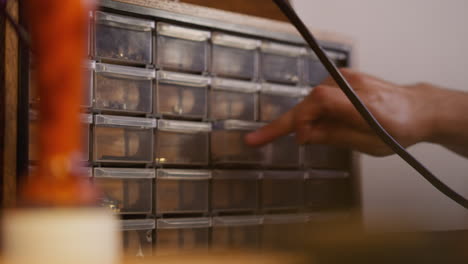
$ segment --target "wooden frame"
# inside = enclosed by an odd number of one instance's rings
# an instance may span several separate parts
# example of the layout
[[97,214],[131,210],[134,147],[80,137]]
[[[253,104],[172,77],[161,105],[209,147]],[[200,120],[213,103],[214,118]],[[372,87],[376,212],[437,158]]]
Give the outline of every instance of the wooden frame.
[[[19,79],[19,48],[18,37],[12,25],[6,23],[4,33],[5,37],[4,42],[5,47],[4,52],[4,61],[1,62],[4,66],[4,94],[3,115],[4,127],[2,141],[3,139],[2,176],[2,189],[3,207],[10,207],[14,205],[16,200],[17,176],[16,169],[16,164],[17,122],[17,110]],[[9,0],[7,3],[6,10],[17,22],[19,17],[19,5],[18,0]]]

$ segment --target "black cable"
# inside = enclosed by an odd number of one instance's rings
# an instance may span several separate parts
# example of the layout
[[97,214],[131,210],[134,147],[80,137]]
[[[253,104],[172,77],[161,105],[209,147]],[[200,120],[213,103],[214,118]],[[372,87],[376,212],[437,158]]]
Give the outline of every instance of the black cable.
[[422,164],[402,147],[380,124],[360,99],[353,89],[343,76],[338,70],[322,49],[312,34],[298,16],[289,3],[285,0],[273,0],[283,13],[296,28],[306,41],[338,85],[356,109],[374,131],[381,139],[385,143],[397,154],[420,174],[437,189],[455,202],[467,209],[468,209],[468,201],[464,197],[453,190],[441,181],[434,175]]

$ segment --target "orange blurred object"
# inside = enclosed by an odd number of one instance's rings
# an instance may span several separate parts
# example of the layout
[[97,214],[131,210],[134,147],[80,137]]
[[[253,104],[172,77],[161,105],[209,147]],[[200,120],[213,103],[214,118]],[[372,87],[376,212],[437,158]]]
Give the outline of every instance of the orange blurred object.
[[24,205],[43,206],[77,206],[94,204],[96,200],[96,193],[87,180],[80,175],[80,135],[81,129],[79,117],[82,88],[82,68],[85,55],[87,16],[90,7],[84,4],[91,1],[75,0],[29,0],[26,5],[31,33],[31,39],[34,59],[36,66],[35,77],[37,81],[37,86],[41,100],[39,106],[40,113],[39,134],[39,165],[22,190],[20,200]]

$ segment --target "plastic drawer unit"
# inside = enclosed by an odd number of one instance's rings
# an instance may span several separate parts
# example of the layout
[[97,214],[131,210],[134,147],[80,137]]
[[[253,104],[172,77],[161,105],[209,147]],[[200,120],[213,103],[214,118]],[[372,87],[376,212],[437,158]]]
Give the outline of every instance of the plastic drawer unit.
[[216,32],[212,36],[212,57],[211,72],[217,76],[221,76],[225,77],[251,80],[257,77],[258,48],[261,44],[260,40],[251,39],[239,37]]
[[291,243],[302,243],[299,241],[306,241],[307,232],[308,224],[310,217],[304,214],[286,214],[284,215],[265,215],[264,218],[262,234],[262,247],[267,249],[276,248],[280,248],[291,247]]
[[209,248],[209,237],[211,225],[212,225],[211,218],[181,218],[177,219],[161,219],[157,220],[156,243],[156,255],[176,253],[182,251],[189,251],[207,249]]
[[260,245],[260,238],[263,219],[262,217],[254,216],[230,216],[228,217],[217,217],[213,218],[212,239],[212,248],[225,250],[228,249],[258,249]]
[[135,114],[148,114],[152,112],[152,99],[153,85],[155,77],[155,71],[148,69],[97,63],[95,68],[94,103],[93,110],[100,112],[117,112]]
[[244,141],[245,135],[265,125],[263,123],[234,120],[217,121],[213,125],[213,130],[211,136],[211,161],[213,165],[224,166],[250,167],[255,166],[261,166],[263,159],[263,148],[256,148],[248,146]]
[[266,212],[270,211],[289,210],[293,209],[296,210],[304,208],[304,178],[305,176],[303,171],[264,171],[262,174],[263,181],[262,182],[262,210]]
[[102,61],[107,61],[130,64],[148,65],[152,63],[153,53],[152,55],[153,43],[153,31],[155,24],[153,21],[135,18],[96,11],[94,19],[95,26],[94,29],[94,45],[93,49],[95,58]]
[[353,203],[352,190],[352,183],[348,172],[339,171],[315,170],[311,170],[306,173],[306,206],[309,208],[319,210],[338,210],[347,207]]
[[153,248],[153,233],[155,229],[155,219],[139,219],[137,220],[121,220],[122,236],[123,248],[126,255],[129,256],[143,257],[152,256]]
[[212,178],[211,197],[211,210],[216,213],[231,212],[257,212],[259,203],[258,201],[259,191],[259,186],[260,172],[243,170],[215,170],[212,172],[213,180]]
[[154,110],[155,114],[164,117],[174,117],[180,119],[205,119],[207,115],[207,96],[210,79],[206,77],[195,75],[163,71],[159,71],[158,74],[157,93],[154,104],[155,109]]
[[308,93],[309,89],[292,86],[279,85],[264,83],[262,86],[260,94],[259,99],[260,121],[267,122],[272,121],[279,117],[283,114],[287,112],[299,103]]
[[209,134],[211,131],[211,123],[191,122],[185,121],[163,120],[158,120],[158,128],[155,134],[155,163],[160,166],[172,165],[181,166],[205,166],[209,164]]
[[346,149],[326,145],[311,144],[303,146],[303,157],[302,159],[304,168],[315,169],[333,169],[337,170],[344,169],[348,169],[351,165],[351,151]]
[[300,80],[300,74],[301,56],[305,55],[306,49],[299,46],[286,45],[273,42],[264,41],[261,46],[261,64],[260,66],[262,74],[262,79],[266,81],[283,83],[292,84],[297,84]]
[[155,196],[156,206],[156,214],[159,215],[196,213],[203,214],[207,214],[209,209],[209,182],[211,178],[211,171],[207,170],[190,170],[168,169],[158,169],[156,179],[156,192]]
[[134,215],[148,215],[152,213],[153,181],[155,177],[155,169],[123,168],[94,168],[94,184],[101,190],[102,194],[100,201],[102,207],[108,208],[117,214]]
[[209,116],[211,120],[225,120],[232,119],[250,121],[255,121],[257,118],[257,112],[258,98],[257,93],[260,89],[260,85],[256,83],[228,79],[214,78],[211,83],[210,100],[210,114]]
[[211,36],[211,32],[172,25],[160,22],[157,25],[157,64],[159,68],[164,69],[197,73],[202,73],[207,71],[209,51],[209,40]]
[[[28,156],[29,160],[34,162],[39,160],[39,138],[38,140],[39,132],[39,120],[38,112],[34,110],[29,110],[29,135],[28,140],[29,148],[28,146],[29,151]],[[92,115],[86,114],[81,114],[80,118],[82,130],[81,132],[82,154],[82,158],[81,160],[85,162],[89,161],[90,145],[91,145],[90,136],[91,124],[93,123],[93,119]]]
[[269,168],[287,169],[300,168],[302,164],[301,161],[301,147],[296,143],[295,134],[291,134],[276,139],[272,142],[265,146],[264,163],[264,167]]
[[130,163],[141,164],[152,163],[153,143],[153,130],[156,126],[156,120],[145,118],[102,115],[96,115],[95,118],[93,133],[93,161],[103,163]]

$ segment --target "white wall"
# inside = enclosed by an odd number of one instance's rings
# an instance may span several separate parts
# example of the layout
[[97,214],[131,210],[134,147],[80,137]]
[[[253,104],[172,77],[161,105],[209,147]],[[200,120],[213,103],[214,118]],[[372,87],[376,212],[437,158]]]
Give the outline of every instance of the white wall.
[[[399,83],[408,83],[424,81],[455,89],[468,91],[468,17],[465,13],[468,9],[468,1],[464,0],[341,0],[293,0],[293,4],[301,17],[310,27],[345,33],[355,39],[359,48],[359,70]],[[385,223],[398,230],[405,228],[439,230],[468,228],[468,213],[438,192],[397,157],[379,158],[363,156],[363,191],[365,220],[369,228],[374,229]],[[421,144],[411,148],[411,152],[445,181],[449,185],[468,197],[468,160],[457,156],[438,146],[426,144]]]

